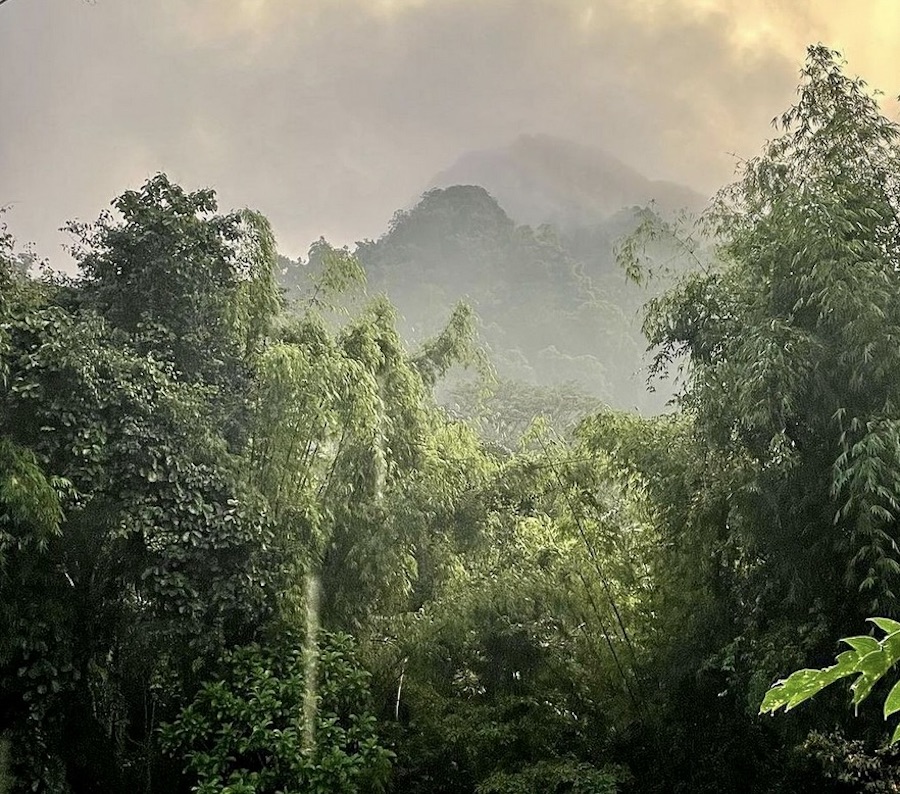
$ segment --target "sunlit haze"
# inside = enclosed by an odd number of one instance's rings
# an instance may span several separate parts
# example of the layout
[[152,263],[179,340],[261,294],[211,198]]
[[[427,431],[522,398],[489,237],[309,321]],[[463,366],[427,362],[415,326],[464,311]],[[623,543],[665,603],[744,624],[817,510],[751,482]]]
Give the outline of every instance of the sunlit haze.
[[707,194],[731,178],[738,158],[753,155],[770,132],[769,121],[791,103],[806,45],[820,41],[843,51],[850,68],[893,97],[898,91],[896,37],[900,6],[891,2],[713,2],[709,0],[386,0],[155,0],[9,0],[0,7],[0,205],[10,205],[7,222],[20,243],[34,241],[38,254],[58,261],[64,236],[56,231],[69,218],[93,219],[119,192],[162,170],[187,187],[216,187],[223,207],[253,205],[271,218],[282,250],[296,257],[321,235],[341,244],[382,234],[394,210],[411,204],[435,175],[468,151],[505,145],[521,134],[545,133],[605,150],[652,179],[674,180]]

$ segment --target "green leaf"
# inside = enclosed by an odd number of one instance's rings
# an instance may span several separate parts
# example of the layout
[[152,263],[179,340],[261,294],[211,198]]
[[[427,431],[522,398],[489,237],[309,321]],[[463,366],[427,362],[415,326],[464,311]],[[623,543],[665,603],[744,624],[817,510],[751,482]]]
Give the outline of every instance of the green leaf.
[[844,677],[851,675],[855,672],[855,668],[849,664],[843,665],[839,664],[823,669],[803,669],[776,683],[766,694],[760,708],[760,714],[767,713],[774,713],[779,708],[784,707],[786,712],[812,697],[827,686]]
[[900,681],[898,681],[891,690],[886,699],[884,705],[884,718],[886,719],[893,714],[900,711]]
[[900,659],[900,633],[895,633],[887,636],[881,641],[879,650],[870,653],[863,657],[859,664],[860,677],[855,681],[851,688],[853,692],[852,704],[856,707],[868,696],[875,685]]
[[887,634],[892,634],[900,631],[900,622],[888,618],[880,617],[873,617],[868,619],[868,621],[874,624]]
[[852,703],[856,708],[868,696],[874,686],[890,668],[892,664],[891,655],[882,648],[866,655],[859,663],[859,676],[850,688],[853,694]]
[[881,643],[873,637],[866,635],[862,635],[842,639],[841,641],[849,645],[855,650],[865,654],[881,649]]

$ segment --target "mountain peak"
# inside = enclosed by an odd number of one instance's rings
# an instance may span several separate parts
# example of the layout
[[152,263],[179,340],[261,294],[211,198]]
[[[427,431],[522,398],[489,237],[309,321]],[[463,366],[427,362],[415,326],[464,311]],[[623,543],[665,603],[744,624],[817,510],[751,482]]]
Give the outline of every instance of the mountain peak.
[[533,225],[552,223],[562,228],[592,225],[609,217],[624,207],[649,204],[653,200],[662,210],[699,209],[705,203],[702,196],[687,186],[670,182],[652,180],[599,147],[587,146],[547,134],[521,135],[506,146],[464,153],[450,167],[432,178],[429,188],[463,184],[482,185],[517,222]]

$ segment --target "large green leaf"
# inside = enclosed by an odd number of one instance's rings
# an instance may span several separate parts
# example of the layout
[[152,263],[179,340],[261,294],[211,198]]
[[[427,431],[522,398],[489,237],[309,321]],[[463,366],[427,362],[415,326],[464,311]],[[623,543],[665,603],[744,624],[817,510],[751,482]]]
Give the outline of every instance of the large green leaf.
[[[900,660],[900,623],[891,619],[876,617],[868,620],[887,634],[881,639],[863,635],[841,639],[853,649],[839,654],[834,665],[820,669],[802,669],[779,681],[767,692],[760,707],[760,714],[773,713],[782,707],[787,711],[818,694],[822,689],[843,678],[857,676],[851,687],[853,705],[855,709],[868,697],[875,686]],[[883,710],[885,719],[900,711],[900,681],[893,686],[885,700]],[[892,736],[891,743],[897,742],[900,737],[900,726]]]

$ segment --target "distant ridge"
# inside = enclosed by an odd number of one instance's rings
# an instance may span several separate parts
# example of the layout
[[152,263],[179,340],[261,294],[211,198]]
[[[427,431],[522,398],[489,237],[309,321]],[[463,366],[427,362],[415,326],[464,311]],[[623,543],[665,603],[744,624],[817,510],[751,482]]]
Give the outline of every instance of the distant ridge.
[[600,148],[585,146],[552,135],[521,135],[507,146],[465,153],[453,164],[430,181],[427,189],[462,184],[471,184],[483,186],[517,222],[532,225],[551,223],[563,229],[593,225],[608,218],[623,208],[655,202],[661,210],[669,212],[681,209],[698,210],[705,205],[705,197],[683,184],[650,179]]

